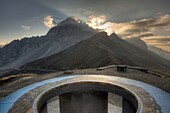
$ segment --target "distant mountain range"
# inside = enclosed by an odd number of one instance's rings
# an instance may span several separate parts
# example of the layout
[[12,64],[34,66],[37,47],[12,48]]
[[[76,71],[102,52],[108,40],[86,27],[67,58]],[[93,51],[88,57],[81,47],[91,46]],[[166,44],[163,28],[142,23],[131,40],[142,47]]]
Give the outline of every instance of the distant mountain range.
[[48,69],[61,70],[65,70],[81,68],[91,68],[105,66],[113,64],[126,64],[132,66],[136,66],[145,67],[150,69],[154,69],[169,70],[170,65],[167,61],[148,50],[144,50],[133,45],[121,39],[115,34],[114,33],[110,36],[108,36],[106,32],[101,32],[86,40],[82,41],[75,45],[57,54],[52,55],[48,57],[37,60],[26,64],[21,67],[21,69]]
[[95,30],[87,25],[87,24],[73,17],[70,17],[60,23],[56,26],[50,29],[48,33],[44,36],[38,37],[24,38],[20,40],[14,40],[9,44],[0,49],[0,65],[1,69],[17,68],[24,69],[45,69],[60,70],[64,70],[82,68],[91,68],[105,66],[113,64],[126,64],[132,66],[136,66],[145,67],[151,69],[165,71],[169,71],[170,63],[169,61],[162,58],[152,52],[148,50],[146,43],[139,40],[134,41],[130,40],[126,41],[121,39],[114,33],[109,37],[106,32],[99,32],[99,30]]
[[164,50],[160,48],[154,47],[156,46],[148,45],[148,50],[149,50],[155,53],[163,58],[170,60],[170,52]]
[[136,46],[145,50],[149,50],[153,52],[161,57],[165,59],[170,60],[170,52],[164,50],[160,48],[158,48],[154,46],[147,44],[142,40],[139,38],[129,38],[131,39],[127,39],[125,40],[132,44]]
[[46,57],[55,53],[61,52],[62,51],[72,46],[81,41],[89,38],[97,32],[99,32],[98,31],[91,28],[88,25],[81,21],[73,17],[70,17],[60,23],[59,25],[52,28],[49,31],[45,36],[38,37],[24,38],[20,40],[15,40],[8,44],[2,48],[0,48],[0,66],[2,69],[13,68],[18,68],[22,65],[28,62],[29,62],[42,58]]

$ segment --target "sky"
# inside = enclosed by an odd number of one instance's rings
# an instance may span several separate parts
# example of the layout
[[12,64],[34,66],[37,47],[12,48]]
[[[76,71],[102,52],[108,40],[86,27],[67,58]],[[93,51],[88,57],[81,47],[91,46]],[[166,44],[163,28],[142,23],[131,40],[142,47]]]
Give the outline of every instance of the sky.
[[55,26],[58,23],[70,16],[74,16],[83,20],[89,24],[89,26],[102,29],[110,34],[114,32],[123,38],[139,38],[143,40],[148,44],[150,44],[168,51],[170,51],[170,0],[1,0],[0,3],[0,46],[8,43],[15,39],[20,39],[26,37],[38,36],[45,35],[51,27]]

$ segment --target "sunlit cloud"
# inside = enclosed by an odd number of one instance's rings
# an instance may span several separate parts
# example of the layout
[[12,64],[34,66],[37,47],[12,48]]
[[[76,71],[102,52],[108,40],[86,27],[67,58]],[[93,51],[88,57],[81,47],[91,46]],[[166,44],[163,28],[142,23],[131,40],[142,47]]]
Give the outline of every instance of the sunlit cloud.
[[106,16],[102,15],[98,16],[92,15],[88,17],[88,19],[87,23],[89,26],[94,28],[97,29],[103,25],[106,21],[106,19],[107,21]]
[[23,25],[20,27],[27,31],[30,30],[30,26],[24,25]]
[[55,26],[56,25],[55,20],[52,16],[47,16],[45,17],[43,22],[46,27],[51,28]]
[[[111,22],[107,21],[107,20],[106,16],[95,16],[93,15],[88,18],[87,24],[92,27],[96,29],[100,29],[107,32],[108,34],[109,35],[113,33],[115,33],[125,39],[128,38],[140,38],[146,42],[146,43],[151,44],[157,46],[169,46],[170,44],[170,15],[160,15],[154,18],[142,19],[140,20],[121,23]],[[170,50],[170,47],[169,48]]]

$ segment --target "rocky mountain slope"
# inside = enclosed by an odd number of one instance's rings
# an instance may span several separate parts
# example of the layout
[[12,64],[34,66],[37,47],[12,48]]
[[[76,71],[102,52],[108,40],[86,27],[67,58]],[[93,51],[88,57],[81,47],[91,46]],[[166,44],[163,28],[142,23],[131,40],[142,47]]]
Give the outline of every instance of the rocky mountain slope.
[[21,67],[21,69],[45,69],[64,70],[80,68],[88,68],[99,67],[114,64],[126,64],[132,66],[137,66],[144,67],[152,69],[167,70],[169,70],[170,65],[167,61],[156,55],[150,51],[139,48],[121,39],[115,34],[114,33],[110,36],[109,36],[104,32],[100,32],[92,37],[92,38],[82,41],[74,46],[73,46],[68,49],[61,52],[42,59],[37,60],[26,64]]
[[17,68],[26,63],[32,61],[42,58],[46,57],[55,53],[61,52],[62,51],[72,46],[81,41],[89,38],[97,32],[99,32],[98,31],[91,28],[88,25],[81,21],[73,17],[70,17],[57,25],[59,26],[56,26],[50,29],[48,33],[44,36],[38,37],[24,38],[20,40],[15,40],[10,43],[2,48],[0,48],[0,68],[3,69],[13,68]]

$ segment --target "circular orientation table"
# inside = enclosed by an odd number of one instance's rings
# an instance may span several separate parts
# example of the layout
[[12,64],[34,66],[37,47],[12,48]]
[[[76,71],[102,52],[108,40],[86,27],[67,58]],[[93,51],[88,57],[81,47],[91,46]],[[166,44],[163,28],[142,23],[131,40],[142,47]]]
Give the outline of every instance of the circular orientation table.
[[[68,97],[74,97],[74,101],[73,102],[74,104],[78,104],[81,102],[76,100],[83,100],[80,97],[91,98],[90,102],[94,103],[98,102],[99,104],[103,106],[102,102],[106,102],[107,97],[105,92],[109,92],[114,93],[123,97],[123,113],[135,113],[133,112],[142,113],[157,113],[161,112],[165,113],[169,113],[170,109],[170,94],[160,89],[145,83],[134,80],[129,79],[120,77],[101,75],[73,75],[71,76],[67,76],[50,79],[35,83],[20,89],[9,95],[2,100],[0,102],[0,113],[5,113],[9,112],[14,113],[17,111],[22,113],[22,109],[19,107],[24,106],[24,103],[15,104],[26,95],[27,96],[34,93],[37,93],[35,97],[33,97],[33,102],[30,102],[32,109],[34,113],[46,113],[46,102],[50,99],[55,96],[60,95],[60,100],[61,106],[64,105],[69,102],[70,102],[70,98]],[[92,111],[97,109],[96,105],[92,103]],[[72,108],[67,108],[72,104],[67,104],[66,108],[70,109]],[[25,108],[28,109],[31,107],[26,105],[25,104]],[[67,113],[67,111],[63,110],[62,113]],[[84,109],[87,107],[81,106],[79,106]],[[82,101],[86,104],[87,104],[87,101]],[[107,107],[107,104],[104,104],[105,108]],[[97,100],[96,98],[97,97],[101,97],[99,98]],[[100,98],[104,97],[106,98]],[[65,105],[63,108],[64,109]],[[12,111],[10,110],[13,109]]]

